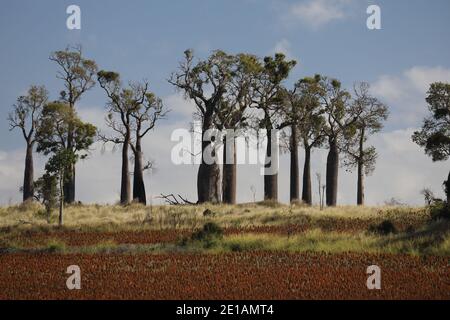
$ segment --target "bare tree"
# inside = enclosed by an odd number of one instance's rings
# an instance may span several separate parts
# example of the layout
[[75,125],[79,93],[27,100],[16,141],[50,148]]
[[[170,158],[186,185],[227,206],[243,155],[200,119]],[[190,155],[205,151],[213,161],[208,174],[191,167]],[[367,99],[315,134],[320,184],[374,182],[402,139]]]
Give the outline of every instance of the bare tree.
[[236,204],[236,171],[237,167],[236,160],[236,137],[246,129],[249,125],[247,121],[248,108],[251,104],[253,91],[252,92],[255,77],[259,66],[257,57],[249,54],[238,54],[235,59],[235,64],[232,69],[232,76],[227,89],[227,93],[224,97],[219,106],[215,120],[215,124],[219,130],[226,130],[223,140],[223,155],[222,202],[230,204]]
[[125,205],[130,203],[131,193],[129,167],[129,147],[131,147],[134,155],[133,198],[141,203],[146,204],[146,196],[143,175],[143,171],[151,168],[152,163],[143,164],[142,138],[154,128],[157,121],[166,115],[161,99],[157,98],[148,88],[148,82],[138,83],[130,83],[127,88],[122,88],[119,74],[114,72],[106,71],[100,71],[98,74],[98,80],[101,86],[105,91],[109,99],[108,105],[109,111],[106,121],[107,126],[113,131],[113,136],[108,136],[102,133],[99,135],[102,141],[106,143],[122,144],[122,167],[121,190],[121,204]]
[[100,86],[104,89],[109,100],[107,104],[108,110],[108,115],[106,119],[106,125],[112,130],[113,134],[109,136],[102,133],[99,134],[101,140],[105,143],[112,143],[116,145],[122,145],[122,164],[121,183],[120,202],[123,206],[129,204],[131,200],[131,192],[129,162],[129,149],[131,138],[131,113],[144,101],[145,97],[141,91],[135,91],[132,87],[126,88],[122,88],[119,74],[114,72],[106,71],[101,71],[97,73]]
[[[255,94],[252,106],[260,110],[262,114],[262,118],[259,122],[259,128],[266,129],[267,135],[266,159],[265,168],[270,168],[272,165],[271,157],[272,159],[272,131],[281,129],[290,125],[290,122],[282,122],[281,109],[285,108],[284,99],[284,89],[282,85],[284,80],[288,77],[291,70],[296,64],[295,60],[287,61],[285,55],[281,53],[277,53],[274,57],[265,57],[257,77],[254,90]],[[278,173],[264,175],[264,200],[278,200]]]
[[23,196],[23,201],[32,200],[34,196],[34,173],[33,152],[33,148],[36,141],[35,136],[36,131],[39,124],[39,120],[43,107],[46,103],[48,98],[48,93],[44,86],[31,86],[25,96],[20,96],[17,101],[13,106],[13,111],[9,114],[8,119],[10,126],[10,130],[16,129],[20,129],[26,142],[26,151],[24,175],[23,188],[22,186]]
[[212,53],[208,59],[201,61],[194,65],[192,49],[185,51],[185,60],[180,64],[178,72],[171,75],[169,82],[184,93],[186,98],[192,99],[195,104],[202,123],[202,154],[197,179],[197,190],[199,203],[220,201],[220,169],[216,160],[211,163],[205,161],[205,154],[210,148],[212,151],[211,157],[216,158],[216,149],[215,144],[206,136],[207,131],[214,128],[214,122],[220,102],[222,101],[232,76],[231,72],[234,62],[234,56],[229,55],[224,52],[219,50]]
[[328,140],[328,144],[329,150],[327,158],[326,175],[326,204],[329,206],[337,206],[338,181],[339,159],[339,155],[346,128],[352,123],[348,113],[348,105],[351,97],[349,93],[342,88],[341,84],[338,80],[320,76],[316,76],[320,87],[319,96],[325,115],[325,125],[323,131]]
[[369,135],[379,132],[383,127],[383,121],[386,121],[388,116],[388,108],[376,98],[370,95],[369,91],[370,87],[368,83],[362,82],[354,85],[354,97],[349,112],[355,119],[350,127],[348,127],[348,131],[345,143],[345,152],[346,156],[343,163],[350,169],[357,167],[357,205],[364,205],[364,176],[369,175],[374,171],[377,157],[376,149],[372,146],[368,147],[365,146]]
[[299,143],[299,134],[298,125],[300,121],[299,106],[299,101],[298,96],[296,93],[296,87],[292,90],[286,90],[285,95],[285,101],[286,107],[281,110],[285,121],[289,122],[289,127],[290,131],[288,135],[287,130],[283,130],[281,134],[282,141],[281,150],[284,151],[289,152],[290,156],[290,202],[295,203],[300,200],[299,193],[299,155],[298,151]]
[[298,81],[293,90],[287,92],[287,100],[288,108],[285,109],[287,113],[285,116],[290,123],[291,133],[290,138],[289,149],[291,156],[291,202],[299,199],[299,180],[298,157],[298,147],[300,143],[303,147],[305,152],[305,159],[303,171],[302,196],[302,201],[307,204],[312,205],[311,168],[311,153],[313,148],[321,146],[325,137],[323,131],[325,121],[318,96],[318,77],[313,78],[305,78]]
[[[84,93],[92,88],[95,84],[95,78],[97,71],[97,66],[95,61],[83,58],[81,46],[74,47],[66,47],[65,50],[53,52],[49,59],[57,64],[59,68],[57,78],[63,81],[64,89],[60,93],[60,100],[68,104],[74,110],[76,104]],[[65,202],[72,203],[75,201],[75,164],[71,168],[66,169],[67,178],[64,186]],[[74,135],[73,128],[69,128],[69,137],[67,149],[73,151],[74,146],[73,135]]]
[[129,143],[134,154],[133,196],[133,200],[137,200],[139,203],[146,204],[146,194],[143,176],[143,171],[152,167],[152,162],[148,162],[144,165],[143,161],[142,140],[156,125],[157,121],[164,118],[168,111],[165,110],[161,99],[157,98],[153,93],[148,90],[148,83],[146,82],[142,84],[136,84],[132,86],[134,92],[141,92],[141,95],[145,97],[140,104],[132,111],[131,116],[133,120],[132,123],[132,130],[134,134],[134,139],[132,138]]

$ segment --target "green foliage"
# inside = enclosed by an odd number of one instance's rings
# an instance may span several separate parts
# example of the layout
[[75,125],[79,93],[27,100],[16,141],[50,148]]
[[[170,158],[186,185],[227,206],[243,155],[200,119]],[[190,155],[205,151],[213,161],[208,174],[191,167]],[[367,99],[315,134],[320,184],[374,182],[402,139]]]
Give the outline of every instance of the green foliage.
[[[47,210],[48,216],[50,216],[54,195],[59,197],[60,206],[59,219],[60,225],[63,222],[62,205],[64,194],[62,185],[72,178],[72,168],[79,159],[84,159],[87,155],[86,151],[93,144],[96,133],[96,128],[92,125],[81,121],[72,107],[68,103],[54,102],[45,105],[42,112],[42,116],[36,133],[37,151],[50,156],[45,167],[46,172],[41,183],[43,188],[42,194],[47,193]],[[55,190],[55,183],[59,189],[57,193]]]
[[171,78],[169,82],[183,92],[186,98],[193,99],[198,109],[201,114],[207,114],[210,116],[214,114],[221,98],[226,92],[226,88],[233,76],[233,67],[236,61],[235,57],[220,50],[216,50],[206,59],[194,64],[194,55],[192,50],[185,50],[185,61],[181,63],[179,72],[172,74]]
[[45,248],[45,250],[51,253],[63,253],[67,250],[66,248],[66,244],[63,242],[56,239],[55,239],[48,242]]
[[48,97],[48,92],[44,86],[31,86],[25,96],[21,96],[18,98],[13,110],[8,116],[9,125],[11,130],[18,128],[21,130],[24,137],[28,143],[32,143],[34,138],[33,136],[43,107],[47,101]]
[[215,216],[215,212],[211,211],[213,210],[207,209],[203,211],[203,216],[206,217],[210,217]]
[[363,166],[365,175],[369,175],[374,171],[376,161],[378,157],[375,147],[366,145],[369,136],[380,131],[384,126],[383,122],[387,120],[389,114],[388,107],[370,94],[370,85],[364,81],[354,86],[354,96],[348,108],[348,112],[350,119],[344,132],[345,138],[344,148],[345,154],[344,164],[349,172],[359,165]]
[[432,221],[442,220],[440,219],[450,220],[450,209],[446,202],[440,201],[433,201],[428,207],[431,217]]
[[289,108],[286,115],[287,120],[296,125],[298,129],[299,141],[307,148],[321,147],[324,141],[323,128],[325,124],[324,112],[319,99],[319,78],[306,77],[306,78],[301,79],[295,84],[295,88],[287,93],[287,97]]
[[54,210],[58,203],[59,192],[57,182],[57,177],[46,172],[43,176],[38,179],[35,183],[35,190],[37,199],[41,201],[45,208],[45,215],[48,222],[50,222],[50,218],[53,210]]
[[385,220],[380,223],[381,224],[370,226],[369,228],[369,232],[382,235],[386,235],[393,234],[397,233],[397,230],[394,224],[389,220]]
[[95,61],[83,57],[81,46],[77,46],[73,47],[68,47],[64,50],[53,52],[50,56],[50,60],[56,63],[60,68],[58,74],[58,78],[64,81],[66,89],[60,92],[60,99],[66,103],[73,107],[77,101],[81,98],[82,94],[93,87],[95,84],[95,77],[98,68]]
[[211,222],[209,222],[205,224],[201,230],[199,230],[192,234],[191,239],[193,241],[197,241],[202,243],[205,248],[209,248],[213,246],[219,240],[223,238],[223,230],[218,224]]
[[438,83],[440,82],[431,84],[426,100],[431,114],[429,117],[425,119],[421,130],[414,133],[412,137],[413,141],[425,149],[426,154],[432,157],[433,161],[443,161],[449,158],[450,154],[450,83]]
[[286,56],[282,53],[276,53],[274,57],[268,56],[264,58],[264,68],[263,72],[270,80],[274,84],[279,84],[288,77],[291,70],[298,63],[294,60],[286,61]]
[[315,92],[318,96],[323,109],[322,112],[327,116],[325,116],[328,120],[323,128],[323,132],[329,139],[335,143],[339,143],[344,136],[345,132],[349,126],[350,121],[353,119],[349,110],[349,103],[351,96],[347,90],[343,89],[339,81],[325,76],[316,75],[314,78],[314,86]]
[[[75,153],[87,150],[89,146],[93,144],[96,133],[96,127],[91,124],[82,122],[73,109],[67,104],[59,102],[55,102],[45,105],[43,109],[39,127],[36,134],[37,147],[37,151],[47,155],[58,152],[64,148],[69,148],[69,141],[71,144],[71,150]],[[83,154],[79,158],[83,158],[87,156]]]
[[118,73],[110,71],[109,71],[102,70],[97,73],[98,81],[102,84],[112,82],[119,81],[120,77],[120,76]]
[[276,53],[274,57],[268,56],[264,58],[259,69],[260,71],[256,77],[254,88],[253,106],[263,111],[264,116],[259,122],[259,127],[270,130],[276,128],[281,129],[288,125],[283,119],[282,114],[285,113],[286,106],[285,101],[285,90],[283,87],[283,82],[288,78],[289,74],[296,65],[296,60],[287,60],[284,54],[280,53]]
[[71,150],[63,149],[58,151],[50,157],[46,164],[45,169],[48,174],[58,176],[64,174],[64,169],[69,167],[74,164],[75,164],[79,157]]

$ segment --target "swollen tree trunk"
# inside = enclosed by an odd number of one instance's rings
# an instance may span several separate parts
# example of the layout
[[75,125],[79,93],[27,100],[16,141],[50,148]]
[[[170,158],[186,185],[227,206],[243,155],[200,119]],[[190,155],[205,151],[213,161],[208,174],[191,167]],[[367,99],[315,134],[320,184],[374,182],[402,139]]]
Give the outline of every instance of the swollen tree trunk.
[[32,200],[34,196],[34,181],[33,183],[34,175],[33,152],[33,143],[29,142],[31,143],[27,143],[26,155],[25,160],[24,178],[23,187],[23,200],[24,202],[30,200]]
[[295,126],[292,126],[291,130],[290,153],[290,203],[298,202],[299,198],[299,176],[298,153],[298,146],[297,131]]
[[450,209],[450,171],[448,177],[448,178],[446,182],[445,188],[447,199],[447,205]]
[[335,139],[330,139],[329,143],[330,147],[329,152],[327,157],[326,176],[326,202],[327,206],[336,206],[337,204],[338,179],[339,155],[337,145]]
[[[216,161],[211,164],[205,162],[205,153],[209,151],[205,150],[211,145],[211,141],[202,141],[202,155],[201,159],[202,159],[199,169],[197,177],[197,185],[198,203],[203,203],[207,202],[216,203],[220,202],[220,169]],[[212,128],[212,119],[213,115],[212,112],[209,112],[204,115],[203,121],[202,132],[202,140],[205,134],[206,130]]]
[[125,137],[124,142],[122,148],[122,161],[121,182],[121,186],[120,201],[121,205],[126,205],[130,203],[130,196],[131,192],[129,172],[129,159],[128,155],[130,135],[129,130]]
[[[222,201],[227,204],[236,204],[236,156],[235,141],[234,137],[230,139],[224,138],[223,165],[222,191]],[[231,153],[231,156],[228,154]]]
[[64,189],[64,202],[68,204],[71,204],[75,202],[75,165],[71,163],[66,169],[67,174],[66,178],[66,182],[65,182],[63,187]]
[[[278,173],[276,169],[275,172],[271,172],[272,174],[265,173],[264,177],[264,200],[269,200],[278,201]],[[272,156],[272,141],[271,137],[272,129],[267,129],[267,140],[266,157],[266,161],[265,168],[270,170],[273,161]]]
[[134,155],[135,162],[134,163],[134,171],[133,194],[133,199],[138,201],[140,203],[146,205],[146,194],[143,176],[142,152],[141,139],[137,137],[135,150]]
[[[311,175],[311,147],[307,146],[305,146],[305,160],[303,174],[303,180],[302,197],[302,201],[308,205],[312,205],[312,196]],[[319,188],[320,190],[320,185]]]

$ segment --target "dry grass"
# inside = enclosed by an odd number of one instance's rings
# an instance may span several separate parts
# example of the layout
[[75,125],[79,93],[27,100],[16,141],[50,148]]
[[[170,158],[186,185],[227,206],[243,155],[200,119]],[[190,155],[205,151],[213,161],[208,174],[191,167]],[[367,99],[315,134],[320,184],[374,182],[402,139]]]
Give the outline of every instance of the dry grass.
[[[344,206],[332,208],[326,208],[322,211],[317,207],[293,206],[260,203],[256,204],[241,204],[234,206],[205,204],[193,206],[145,206],[134,204],[125,207],[116,205],[73,205],[65,208],[64,219],[66,228],[89,229],[102,231],[131,230],[144,228],[157,229],[176,229],[180,228],[195,229],[209,221],[213,221],[223,227],[248,227],[266,225],[300,225],[317,221],[341,219],[377,220],[384,219],[395,221],[404,221],[412,218],[423,220],[427,220],[428,214],[423,208],[407,207],[366,207]],[[35,203],[0,208],[0,228],[13,227],[25,228],[29,227],[46,228],[56,225],[57,217],[55,212],[48,223],[41,205]],[[204,211],[209,209],[212,215],[204,216]]]
[[[101,241],[85,245],[68,246],[54,231],[60,231],[56,226],[56,212],[49,224],[39,204],[33,203],[24,205],[0,208],[0,227],[4,232],[0,232],[0,247],[21,251],[32,250],[56,252],[107,253],[123,252],[138,253],[201,252],[217,253],[252,250],[303,252],[307,251],[335,253],[349,252],[427,254],[450,256],[450,223],[446,221],[430,223],[430,213],[425,208],[395,207],[359,207],[345,206],[321,210],[316,207],[290,206],[273,203],[243,204],[234,206],[205,204],[194,206],[145,206],[134,204],[126,207],[118,206],[83,205],[68,206],[65,211],[65,226],[62,231],[66,230],[89,232],[97,232]],[[164,242],[152,243],[118,243],[109,241],[101,236],[107,232],[129,232],[153,230],[163,230],[180,233],[181,229],[188,233],[198,229],[208,222],[213,222],[222,227],[239,231],[226,235],[207,248],[203,244],[190,241],[184,244]],[[376,225],[385,220],[392,222],[398,229],[399,233],[386,235],[374,234],[368,231],[371,225]],[[33,242],[30,231],[53,235],[48,242],[37,242],[31,246],[24,246],[24,240]],[[275,226],[282,226],[285,233],[265,232]],[[204,214],[208,208],[208,215]]]
[[119,253],[132,254],[201,253],[220,254],[232,252],[277,251],[297,253],[316,252],[333,254],[348,253],[394,254],[450,256],[450,223],[445,220],[429,225],[413,233],[405,233],[386,235],[376,235],[366,232],[350,233],[328,232],[318,229],[308,230],[303,233],[290,236],[275,234],[265,234],[245,233],[230,235],[210,241],[206,245],[204,241],[183,240],[176,243],[130,244],[117,243],[113,241],[105,240],[92,245],[78,246],[69,246],[63,241],[56,239],[52,239],[43,244],[30,248],[25,248],[10,242],[7,248],[7,252],[43,252],[75,254],[79,253],[88,254],[115,254]]

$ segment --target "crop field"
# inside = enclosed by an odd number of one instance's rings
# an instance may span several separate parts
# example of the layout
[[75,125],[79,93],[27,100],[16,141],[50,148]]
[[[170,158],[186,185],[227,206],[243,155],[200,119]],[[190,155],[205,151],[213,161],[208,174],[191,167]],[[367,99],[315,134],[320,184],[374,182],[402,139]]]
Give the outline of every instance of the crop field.
[[[124,208],[117,206],[87,206],[79,205],[67,207],[66,226],[58,227],[40,213],[41,208],[35,204],[0,208],[0,299],[450,299],[450,223],[446,220],[433,220],[427,209],[403,207],[340,207],[322,210],[314,207],[290,206],[268,203],[231,206],[217,205],[187,206],[162,206],[148,207],[133,205]],[[80,290],[68,290],[66,268],[75,264],[81,268],[82,282]],[[375,264],[381,268],[381,290],[368,290],[366,283],[368,276],[366,268]]]

